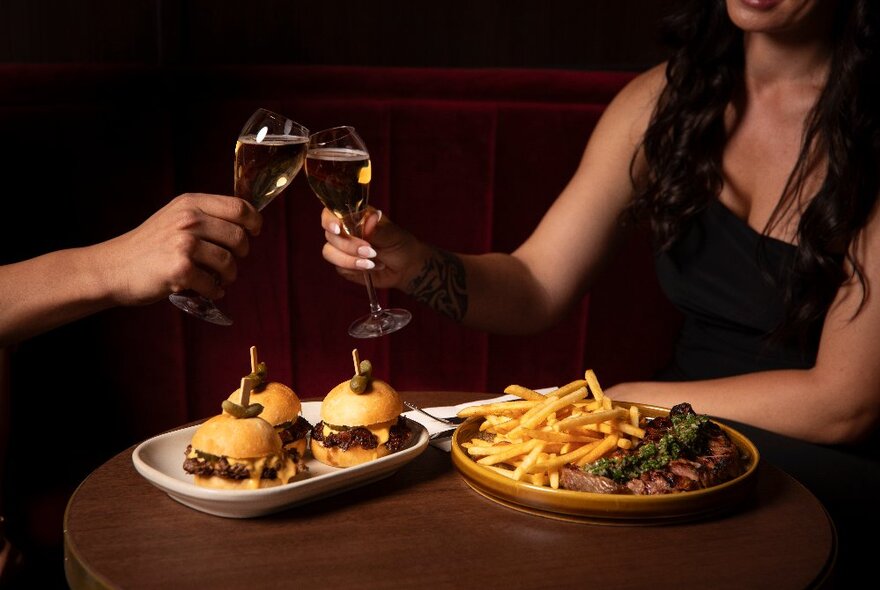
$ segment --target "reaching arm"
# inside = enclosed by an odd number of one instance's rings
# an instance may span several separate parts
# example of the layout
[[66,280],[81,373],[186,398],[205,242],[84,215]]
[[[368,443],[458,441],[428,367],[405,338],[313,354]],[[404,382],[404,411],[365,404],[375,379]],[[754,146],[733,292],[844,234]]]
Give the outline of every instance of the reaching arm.
[[880,301],[875,288],[880,282],[880,220],[876,211],[857,246],[856,254],[862,263],[867,283],[866,300],[859,311],[863,290],[855,277],[841,287],[828,313],[822,331],[816,364],[810,370],[786,370],[759,372],[729,378],[677,383],[626,383],[610,388],[606,393],[613,398],[668,407],[684,401],[692,403],[696,411],[743,422],[793,437],[824,444],[842,444],[857,443],[876,431],[880,421],[880,326]]
[[223,297],[223,286],[235,280],[236,269],[235,258],[246,256],[248,249],[247,233],[258,234],[262,217],[243,200],[218,195],[188,194],[176,198],[134,230],[106,242],[87,247],[56,251],[29,260],[0,267],[0,347],[4,346],[113,306],[146,304],[160,299],[175,291],[192,289],[210,298]]
[[364,231],[370,242],[349,237],[341,233],[334,217],[325,210],[322,221],[327,241],[323,254],[346,277],[358,282],[362,281],[360,270],[376,264],[372,274],[375,286],[399,288],[442,313],[471,326],[495,332],[519,333],[534,332],[554,325],[593,281],[616,236],[619,217],[634,195],[630,167],[665,79],[661,65],[635,79],[611,102],[594,130],[575,174],[529,238],[511,254],[494,253],[475,255],[452,254],[423,243],[386,219],[372,218]]

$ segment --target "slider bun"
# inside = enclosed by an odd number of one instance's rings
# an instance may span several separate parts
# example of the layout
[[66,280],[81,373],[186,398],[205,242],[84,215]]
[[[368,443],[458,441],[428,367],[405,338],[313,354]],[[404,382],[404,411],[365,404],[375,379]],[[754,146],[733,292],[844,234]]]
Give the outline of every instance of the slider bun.
[[310,448],[313,457],[317,460],[325,464],[337,467],[349,467],[365,463],[390,454],[387,445],[382,444],[373,449],[365,449],[360,446],[354,446],[347,450],[343,450],[338,447],[325,447],[318,441],[312,439]]
[[[249,403],[260,403],[264,408],[259,417],[273,425],[279,425],[289,421],[295,421],[301,412],[301,401],[292,389],[280,382],[270,382],[260,392],[252,391],[249,397]],[[240,405],[241,397],[241,388],[234,391],[227,399]]]
[[[223,477],[215,476],[204,476],[196,475],[194,478],[194,484],[205,487],[234,490],[247,490],[254,489],[250,478],[242,480],[235,480]],[[272,479],[259,479],[258,488],[265,488],[278,486],[282,484],[280,478],[276,478]]]
[[373,379],[369,387],[364,393],[358,394],[352,391],[348,380],[341,383],[331,390],[324,398],[321,408],[321,419],[326,424],[341,426],[367,426],[387,422],[396,419],[403,410],[403,404],[396,390],[387,383],[377,379]]
[[260,417],[242,419],[238,419],[226,414],[221,414],[208,420],[197,429],[192,438],[191,443],[193,449],[218,456],[224,456],[240,459],[259,458],[282,453],[281,441],[272,425]]

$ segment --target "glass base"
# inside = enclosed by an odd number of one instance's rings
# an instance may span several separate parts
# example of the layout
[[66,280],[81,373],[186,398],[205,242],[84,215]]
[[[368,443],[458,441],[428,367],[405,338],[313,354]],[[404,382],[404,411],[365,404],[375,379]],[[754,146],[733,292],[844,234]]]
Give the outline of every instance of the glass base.
[[370,338],[383,336],[399,330],[408,324],[412,317],[410,312],[404,309],[385,309],[375,314],[371,314],[358,319],[350,325],[348,332],[350,336],[357,338]]
[[186,312],[199,318],[214,324],[225,326],[231,325],[233,321],[216,307],[212,301],[197,294],[192,292],[181,292],[169,295],[169,300],[176,306]]

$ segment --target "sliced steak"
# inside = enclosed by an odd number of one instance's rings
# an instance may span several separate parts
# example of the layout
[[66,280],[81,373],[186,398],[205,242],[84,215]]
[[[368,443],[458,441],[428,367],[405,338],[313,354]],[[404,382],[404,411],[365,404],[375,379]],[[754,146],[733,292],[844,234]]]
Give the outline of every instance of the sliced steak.
[[564,466],[559,483],[566,489],[603,493],[629,493],[641,495],[669,494],[700,489],[716,485],[737,477],[744,471],[744,460],[739,449],[718,425],[703,417],[696,425],[688,417],[696,415],[689,403],[681,403],[672,408],[668,417],[656,417],[645,425],[645,435],[642,445],[654,444],[660,449],[666,449],[670,445],[678,445],[673,458],[663,465],[646,463],[640,468],[634,461],[649,461],[657,455],[639,455],[639,449],[616,449],[605,461],[617,462],[613,468],[597,464],[598,468],[588,466],[592,473],[573,465]]
[[717,431],[709,434],[706,454],[701,455],[695,458],[703,467],[701,482],[705,488],[735,478],[744,471],[743,459],[739,450],[724,432],[719,429]]
[[576,466],[570,464],[564,466],[560,472],[560,486],[566,489],[587,492],[609,494],[626,494],[631,493],[626,486],[620,484],[609,478],[591,474]]

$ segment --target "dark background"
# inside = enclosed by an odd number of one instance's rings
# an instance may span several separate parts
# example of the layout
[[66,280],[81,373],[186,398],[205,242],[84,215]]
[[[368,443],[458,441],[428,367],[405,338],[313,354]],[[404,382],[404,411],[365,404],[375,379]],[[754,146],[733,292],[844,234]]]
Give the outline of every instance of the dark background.
[[[659,41],[659,18],[670,2],[638,0],[451,0],[447,1],[393,0],[314,2],[287,0],[0,0],[0,64],[134,64],[159,68],[273,64],[393,66],[441,68],[510,68],[643,71],[666,57]],[[59,490],[27,501],[45,504],[46,515],[61,511],[75,485],[117,450],[131,444],[124,432],[104,432],[98,442],[95,433],[83,432],[81,440],[57,441],[66,451],[51,460],[61,462]],[[10,534],[25,551],[28,567],[21,582],[27,587],[64,587],[60,520],[48,519],[39,528],[10,513]],[[69,223],[53,232],[52,248],[76,244],[81,225],[76,220],[77,205],[71,201]],[[42,337],[43,341],[87,339],[92,320],[84,320]],[[25,500],[13,494],[8,467],[4,474],[3,511]],[[116,234],[142,218],[107,220],[106,237]],[[0,264],[42,253],[18,249],[0,252]],[[0,213],[4,232],[12,229],[16,220]],[[34,432],[34,448],[45,448],[40,433]],[[7,450],[0,431],[0,462]],[[0,426],[7,420],[6,409],[0,405]],[[118,122],[104,121],[109,130]],[[142,124],[150,124],[148,109]],[[4,132],[16,133],[16,125]],[[13,197],[0,193],[4,201]]]
[[670,0],[547,0],[536,2],[521,0],[337,0],[332,2],[292,0],[0,0],[0,62],[89,62],[199,65],[230,64],[320,64],[388,66],[542,68],[641,70],[662,60],[663,53],[658,43],[658,18],[666,9]]

